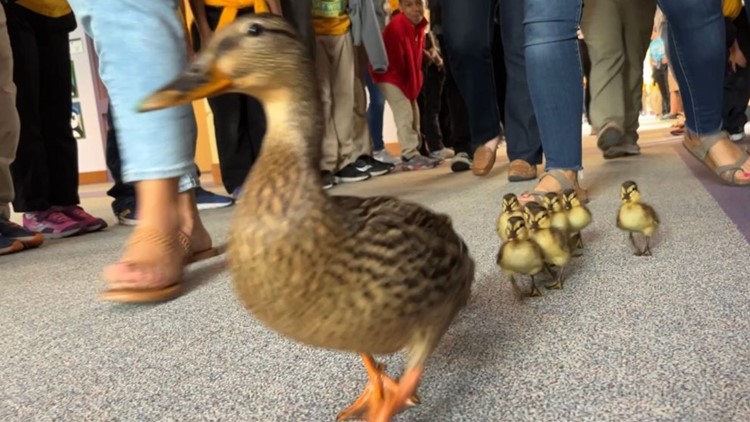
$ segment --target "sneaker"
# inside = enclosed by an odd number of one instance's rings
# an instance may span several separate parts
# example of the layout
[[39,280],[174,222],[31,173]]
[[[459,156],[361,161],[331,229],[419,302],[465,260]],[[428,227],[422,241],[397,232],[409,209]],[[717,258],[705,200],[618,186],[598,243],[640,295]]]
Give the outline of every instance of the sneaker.
[[26,229],[20,225],[0,216],[0,238],[4,238],[21,242],[24,248],[35,248],[41,245],[44,241],[44,237],[41,233],[36,233]]
[[435,167],[440,164],[441,160],[421,155],[416,155],[408,159],[402,156],[402,161],[403,169],[410,171],[426,169],[430,169]]
[[363,155],[357,159],[354,165],[356,169],[362,172],[369,173],[373,177],[384,175],[391,171],[394,167],[394,165],[381,162],[367,155]]
[[91,215],[85,211],[79,206],[69,206],[65,207],[54,207],[56,210],[61,212],[74,221],[80,223],[81,227],[81,233],[89,233],[101,230],[107,227],[108,225],[105,220]]
[[373,158],[383,163],[390,164],[397,164],[401,162],[400,158],[393,157],[387,150],[383,149],[383,150],[373,152]]
[[0,255],[4,255],[13,253],[18,252],[24,249],[24,245],[20,241],[9,238],[8,237],[0,236]]
[[230,206],[234,204],[234,201],[231,197],[219,195],[209,191],[199,186],[195,188],[195,193],[197,208],[198,210],[202,210],[222,208]]
[[131,226],[135,226],[138,220],[136,212],[136,205],[135,198],[119,198],[112,202],[112,210],[120,225]]
[[238,202],[241,196],[242,192],[242,186],[240,186],[233,190],[232,194],[231,195],[232,199],[236,202]]
[[733,133],[730,133],[730,139],[734,142],[738,142],[742,141],[745,137],[745,135],[744,130]]
[[455,155],[455,151],[449,148],[443,148],[443,149],[429,153],[431,157],[444,160],[453,158]]
[[334,174],[331,171],[325,170],[321,172],[321,176],[323,185],[323,189],[326,190],[330,189],[334,186],[336,182]]
[[56,210],[47,210],[38,212],[24,213],[23,218],[23,227],[31,231],[43,234],[45,238],[53,239],[62,238],[74,235],[78,233],[82,230],[82,225],[61,212]]
[[342,182],[346,183],[351,182],[358,182],[366,180],[372,177],[370,173],[362,171],[357,168],[354,163],[353,163],[346,166],[337,172],[335,174],[335,179],[337,183]]
[[451,170],[454,172],[461,172],[470,170],[472,166],[472,161],[468,154],[464,152],[459,152],[452,158],[451,163]]

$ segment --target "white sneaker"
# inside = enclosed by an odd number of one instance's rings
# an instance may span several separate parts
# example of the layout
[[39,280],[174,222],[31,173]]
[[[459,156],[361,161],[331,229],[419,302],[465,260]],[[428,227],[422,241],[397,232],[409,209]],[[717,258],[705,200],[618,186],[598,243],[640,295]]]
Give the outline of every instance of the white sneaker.
[[743,140],[745,136],[745,134],[744,132],[740,132],[738,133],[734,133],[730,134],[730,139],[734,142],[739,142]]
[[443,148],[443,149],[436,151],[430,153],[430,156],[435,158],[442,159],[450,159],[454,157],[455,153],[453,149],[449,148]]
[[387,150],[383,149],[383,150],[373,152],[373,158],[381,162],[389,164],[399,164],[402,160],[399,158],[393,157]]

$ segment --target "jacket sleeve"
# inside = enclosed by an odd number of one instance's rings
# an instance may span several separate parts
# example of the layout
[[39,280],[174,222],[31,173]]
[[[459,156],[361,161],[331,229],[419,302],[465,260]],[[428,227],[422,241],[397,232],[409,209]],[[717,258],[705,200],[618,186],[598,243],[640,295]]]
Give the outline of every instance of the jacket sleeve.
[[403,41],[394,25],[390,24],[385,28],[383,35],[383,40],[387,55],[388,67],[397,71],[403,71],[407,65],[406,51],[404,48]]
[[382,73],[386,71],[389,65],[389,60],[382,35],[382,32],[374,2],[376,0],[363,0],[361,4],[362,30],[362,39],[368,59],[375,73]]

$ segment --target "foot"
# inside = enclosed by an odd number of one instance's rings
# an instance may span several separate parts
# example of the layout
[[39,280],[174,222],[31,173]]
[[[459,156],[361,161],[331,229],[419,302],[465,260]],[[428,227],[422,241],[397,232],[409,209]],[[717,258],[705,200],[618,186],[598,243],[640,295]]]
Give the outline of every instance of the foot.
[[[337,415],[337,421],[350,420],[361,420],[374,421],[376,417],[384,411],[388,402],[392,402],[396,397],[399,390],[399,383],[391,378],[384,372],[385,366],[376,362],[369,356],[365,355],[363,358],[368,374],[369,381],[364,391],[356,401]],[[395,414],[419,404],[419,399],[416,395],[412,395],[402,404],[397,406]]]
[[508,180],[511,182],[523,181],[532,180],[537,177],[537,166],[520,159],[517,159],[510,162],[508,173]]
[[383,149],[384,150],[374,151],[372,157],[381,162],[388,164],[397,164],[401,162],[400,158],[393,157],[387,150]]
[[182,232],[165,232],[159,229],[149,227],[137,226],[129,240],[122,257],[118,263],[104,268],[103,279],[108,285],[108,290],[100,294],[100,299],[108,301],[135,303],[158,302],[165,301],[173,298],[179,294],[182,275],[188,251],[184,245],[189,245],[190,241]]
[[36,233],[25,228],[5,218],[0,217],[0,237],[14,241],[20,242],[24,248],[35,248],[41,245],[44,241],[44,236],[40,233]]
[[234,204],[234,201],[231,197],[219,195],[209,191],[199,186],[200,187],[195,188],[195,198],[198,210],[202,210],[222,208],[230,206]]
[[[579,185],[577,178],[577,172],[570,170],[551,169],[541,177],[532,192],[525,192],[518,197],[519,201],[522,205],[532,201],[543,202],[540,197],[549,192],[559,192],[571,186],[577,191],[579,199],[585,204],[588,200],[587,194]],[[565,187],[557,177],[562,177],[566,182]]]
[[597,144],[598,148],[605,153],[610,148],[620,143],[622,136],[623,138],[624,133],[623,129],[617,124],[613,122],[610,122],[603,125],[598,131]]
[[496,160],[496,152],[499,141],[499,137],[498,137],[477,148],[474,153],[472,169],[474,175],[479,176],[486,176],[492,169]]
[[44,211],[24,213],[23,220],[23,227],[28,230],[33,232],[40,233],[46,238],[53,239],[63,238],[77,234],[81,231],[83,227],[79,222],[75,221],[63,213],[52,209]]
[[394,167],[394,165],[381,162],[368,155],[362,155],[355,161],[354,165],[357,170],[370,174],[370,176],[375,177],[381,176],[386,174],[390,172]]
[[454,172],[462,172],[470,170],[472,167],[472,160],[466,152],[459,152],[452,158],[451,163],[451,170]]
[[218,253],[213,247],[211,236],[201,223],[200,227],[194,227],[191,234],[189,247],[190,253],[188,260],[189,263],[207,259],[217,255]]
[[102,230],[108,226],[105,220],[93,216],[85,211],[84,209],[79,206],[67,206],[63,207],[53,207],[58,211],[64,214],[71,219],[79,223],[82,228],[80,233],[90,233]]
[[324,190],[326,190],[330,189],[334,186],[336,182],[334,174],[330,171],[326,170],[321,171],[322,186]]
[[536,285],[532,285],[531,290],[529,294],[530,297],[539,297],[543,295]]
[[24,245],[20,241],[16,240],[0,235],[0,255],[5,255],[18,252],[24,250]]
[[[719,176],[726,181],[741,185],[746,185],[750,184],[750,158],[742,148],[736,145],[728,139],[728,135],[723,138],[714,142],[708,149],[707,155],[702,161],[714,169],[730,168],[735,166],[740,167],[735,170],[733,180],[731,171],[720,171]],[[700,154],[701,144],[704,142],[708,142],[708,138],[702,138],[689,132],[682,141],[691,152]],[[743,162],[739,163],[744,155],[746,158]]]
[[437,159],[429,157],[419,154],[408,158],[402,156],[402,169],[410,171],[430,169],[434,168],[439,165],[442,160]]
[[361,170],[356,167],[355,163],[352,163],[342,168],[342,169],[335,173],[335,177],[336,183],[346,183],[359,182],[370,179],[372,177],[370,173]]

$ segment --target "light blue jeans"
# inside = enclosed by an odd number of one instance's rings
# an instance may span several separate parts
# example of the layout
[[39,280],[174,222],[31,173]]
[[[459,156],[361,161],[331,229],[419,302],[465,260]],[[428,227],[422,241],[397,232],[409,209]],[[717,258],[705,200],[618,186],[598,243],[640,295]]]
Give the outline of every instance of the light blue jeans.
[[187,50],[184,26],[179,17],[176,0],[68,0],[76,16],[86,32],[92,37],[99,59],[99,74],[108,91],[114,111],[115,124],[118,134],[120,155],[122,160],[122,178],[124,182],[172,178],[179,177],[180,192],[198,187],[198,179],[194,162],[196,130],[195,118],[191,105],[179,106],[157,111],[142,113],[137,111],[138,104],[150,94],[175,78],[187,66]]

